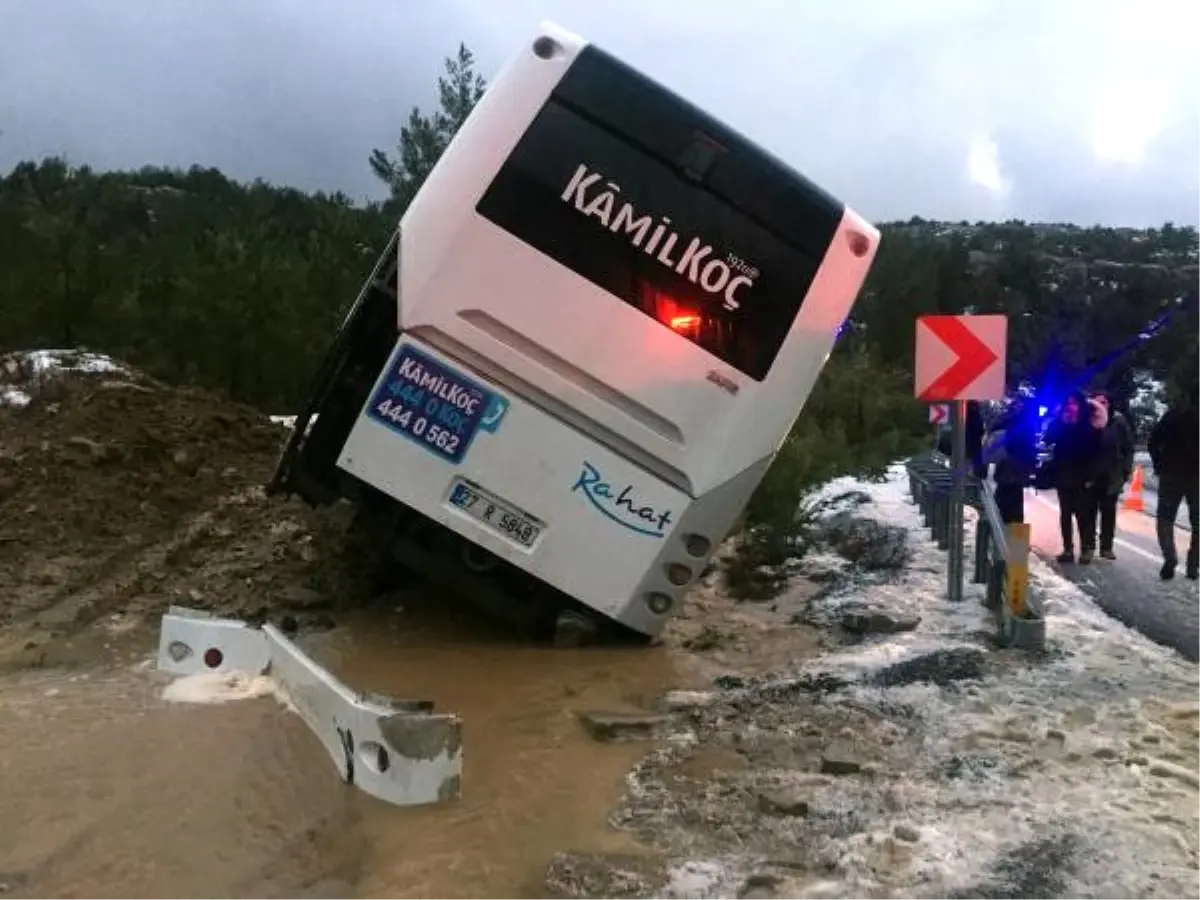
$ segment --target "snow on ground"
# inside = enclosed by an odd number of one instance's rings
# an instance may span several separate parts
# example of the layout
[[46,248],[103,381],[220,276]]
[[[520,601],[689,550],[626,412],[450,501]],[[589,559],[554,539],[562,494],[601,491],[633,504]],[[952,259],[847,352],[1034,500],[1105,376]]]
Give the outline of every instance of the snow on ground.
[[[1199,896],[1197,796],[1198,738],[1197,667],[1103,614],[1082,591],[1033,557],[1030,584],[1041,598],[1047,623],[1047,650],[1037,655],[988,645],[995,621],[981,603],[984,587],[968,584],[962,604],[945,600],[946,554],[937,550],[907,493],[907,477],[898,465],[880,485],[840,478],[822,490],[825,499],[848,495],[852,514],[908,530],[911,561],[898,573],[863,572],[831,552],[809,554],[800,569],[831,581],[830,589],[808,603],[807,620],[835,624],[845,612],[866,607],[921,616],[915,630],[854,640],[796,669],[725,694],[736,712],[699,730],[703,742],[732,732],[741,753],[765,740],[777,740],[793,762],[731,776],[722,788],[708,787],[702,818],[729,817],[742,850],[723,853],[697,837],[668,839],[675,847],[709,851],[676,857],[667,896],[728,896],[750,884],[774,884],[768,896],[870,897]],[[804,816],[742,823],[733,802],[716,800],[731,782],[751,793],[765,784],[805,797]],[[795,748],[813,733],[818,744],[838,737],[852,742],[869,758],[860,777],[806,771]],[[649,812],[672,776],[652,760],[632,777],[635,812],[654,817],[665,835],[685,816]],[[785,870],[748,851],[757,845],[777,854],[780,847],[803,847],[813,861]]]
[[277,690],[274,680],[267,676],[236,672],[224,673],[202,672],[179,677],[166,684],[161,697],[168,702],[202,704],[218,704],[233,701],[273,695]]
[[105,355],[81,350],[57,350],[50,349],[13,352],[0,356],[0,407],[22,408],[30,403],[34,394],[50,381],[63,374],[71,373],[131,376],[133,371]]
[[17,408],[22,408],[28,405],[31,401],[31,396],[25,391],[17,388],[7,387],[0,387],[0,407],[7,406]]

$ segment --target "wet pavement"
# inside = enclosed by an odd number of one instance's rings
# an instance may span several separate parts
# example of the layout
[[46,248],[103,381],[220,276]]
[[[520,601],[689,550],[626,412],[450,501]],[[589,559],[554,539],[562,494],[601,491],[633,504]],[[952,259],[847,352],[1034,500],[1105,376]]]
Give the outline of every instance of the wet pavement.
[[[1143,509],[1142,514],[1152,519],[1156,517],[1159,498],[1157,492],[1148,487],[1143,492]],[[1180,503],[1175,520],[1177,527],[1190,532],[1190,522],[1186,503]]]
[[[1029,492],[1025,501],[1026,519],[1031,524],[1034,549],[1058,572],[1083,588],[1105,612],[1160,644],[1173,648],[1190,661],[1200,659],[1200,590],[1196,582],[1184,577],[1182,562],[1173,581],[1165,582],[1158,576],[1162,561],[1155,534],[1156,521],[1149,513],[1119,508],[1117,534],[1114,543],[1115,561],[1098,559],[1088,566],[1058,564],[1053,558],[1062,550],[1059,528],[1057,499],[1053,492]],[[1187,529],[1176,525],[1176,542],[1180,560],[1184,558],[1190,535]]]

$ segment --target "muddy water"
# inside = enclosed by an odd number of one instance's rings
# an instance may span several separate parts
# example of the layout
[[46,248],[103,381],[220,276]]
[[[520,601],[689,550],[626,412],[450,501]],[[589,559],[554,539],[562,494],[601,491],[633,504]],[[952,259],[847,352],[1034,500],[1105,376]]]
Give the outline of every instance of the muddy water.
[[523,647],[479,628],[417,622],[403,614],[376,613],[313,640],[310,648],[352,686],[431,700],[465,718],[463,800],[451,805],[418,809],[392,808],[342,784],[324,751],[301,723],[268,696],[213,705],[171,704],[162,700],[163,676],[128,666],[4,677],[0,685],[0,892],[12,896],[539,896],[548,858],[561,849],[622,849],[624,839],[606,825],[606,815],[620,797],[625,773],[646,746],[596,744],[584,735],[573,713],[584,708],[626,708],[681,682],[661,649],[546,650]]
[[363,872],[358,888],[362,896],[431,897],[543,897],[542,880],[549,857],[561,849],[633,849],[605,821],[622,793],[627,770],[646,752],[646,745],[598,744],[585,735],[575,715],[578,710],[635,708],[680,681],[664,650],[646,648],[554,650],[518,646],[470,625],[447,635],[441,627],[425,629],[401,617],[387,630],[354,627],[314,645],[311,650],[353,687],[380,690],[399,697],[436,698],[440,708],[458,711],[464,722],[463,798],[453,806],[400,810],[375,802],[362,802]]

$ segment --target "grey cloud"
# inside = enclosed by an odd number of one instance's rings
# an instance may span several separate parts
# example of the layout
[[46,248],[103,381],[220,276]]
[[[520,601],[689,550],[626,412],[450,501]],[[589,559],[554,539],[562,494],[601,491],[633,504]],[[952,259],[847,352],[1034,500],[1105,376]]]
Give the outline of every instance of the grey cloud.
[[[826,3],[607,0],[444,0],[434,3],[375,0],[276,0],[155,3],[148,0],[10,0],[0,7],[0,169],[26,158],[55,152],[102,167],[198,163],[217,166],[232,175],[379,197],[379,186],[365,164],[371,146],[391,146],[411,105],[432,105],[442,60],[463,40],[477,53],[482,74],[490,76],[543,19],[551,19],[599,43],[757,140],[870,217],[1023,218],[1137,224],[1200,219],[1200,62],[1188,44],[1197,15],[1190,0],[1145,0],[1134,8],[1115,0],[842,0]],[[1089,135],[1095,111],[1126,82],[1160,100],[1167,111],[1163,129],[1138,165],[1097,162]],[[973,137],[993,140],[1010,190],[997,195],[967,178],[966,157]],[[1128,101],[1110,114],[1130,117]]]

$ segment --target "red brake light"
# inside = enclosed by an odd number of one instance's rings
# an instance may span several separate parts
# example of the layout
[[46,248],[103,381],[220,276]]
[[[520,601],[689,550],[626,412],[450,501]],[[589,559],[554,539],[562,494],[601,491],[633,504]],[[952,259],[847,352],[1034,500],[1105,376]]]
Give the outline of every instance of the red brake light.
[[699,327],[702,318],[698,315],[692,314],[680,315],[672,317],[670,321],[670,326],[673,330],[680,331],[691,330]]

